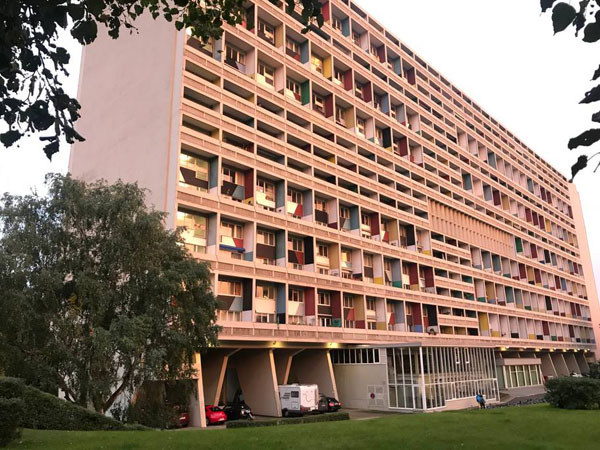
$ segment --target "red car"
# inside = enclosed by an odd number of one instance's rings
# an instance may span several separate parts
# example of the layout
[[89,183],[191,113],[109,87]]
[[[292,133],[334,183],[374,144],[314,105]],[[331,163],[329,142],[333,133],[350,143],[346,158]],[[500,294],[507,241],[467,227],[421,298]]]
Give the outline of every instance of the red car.
[[227,419],[225,412],[221,408],[210,405],[206,405],[205,408],[207,425],[216,424],[220,424],[224,423]]

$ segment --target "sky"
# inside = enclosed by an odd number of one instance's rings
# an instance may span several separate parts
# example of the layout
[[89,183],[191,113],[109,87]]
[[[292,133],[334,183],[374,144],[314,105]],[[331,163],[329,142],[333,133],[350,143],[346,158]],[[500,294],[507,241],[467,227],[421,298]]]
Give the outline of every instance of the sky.
[[[592,85],[589,80],[600,62],[597,44],[584,44],[569,31],[553,36],[550,14],[541,14],[538,0],[393,0],[354,0],[364,9],[433,67],[558,170],[570,179],[570,168],[579,153],[567,150],[568,139],[591,127],[590,119],[594,106],[577,104]],[[27,194],[33,189],[44,192],[44,175],[49,172],[67,172],[69,149],[65,144],[51,162],[47,160],[37,139],[28,139],[9,149],[0,148],[0,193]],[[600,233],[600,195],[596,195],[600,182],[600,172],[595,175],[589,170],[575,178],[581,197],[597,284],[600,285]],[[71,52],[70,77],[64,84],[69,94],[76,95],[81,51],[77,44],[65,37],[60,42]]]

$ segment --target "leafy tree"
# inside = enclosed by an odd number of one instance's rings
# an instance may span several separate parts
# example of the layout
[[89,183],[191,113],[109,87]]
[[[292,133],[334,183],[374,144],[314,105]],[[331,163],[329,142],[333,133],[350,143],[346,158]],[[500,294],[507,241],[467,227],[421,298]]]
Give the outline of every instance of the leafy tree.
[[[85,139],[76,130],[74,124],[79,117],[80,103],[65,93],[61,78],[68,75],[66,67],[70,59],[68,50],[56,44],[60,31],[67,30],[82,45],[90,45],[104,29],[113,38],[118,38],[123,28],[130,32],[136,31],[135,21],[141,14],[151,14],[154,19],[161,17],[170,22],[179,30],[189,28],[194,36],[204,41],[212,37],[220,37],[224,22],[233,25],[242,21],[244,0],[4,0],[0,9],[0,122],[6,124],[8,129],[0,134],[0,142],[8,148],[25,136],[42,133],[40,140],[45,142],[44,151],[48,159],[59,150],[59,143],[61,136],[70,144]],[[297,2],[302,5],[302,19],[306,32],[313,21],[322,26],[323,19],[319,0],[286,0],[288,10],[293,10]]]
[[[562,32],[570,27],[574,28],[576,36],[580,36],[582,31],[582,40],[587,43],[594,43],[600,41],[600,0],[580,0],[577,8],[565,2],[556,3],[556,0],[541,0],[542,13],[551,11],[554,33]],[[589,147],[600,140],[600,128],[592,128],[571,139],[567,145],[570,150],[580,147]],[[599,151],[591,156],[581,154],[571,169],[572,175],[571,182],[577,173],[587,167],[588,162],[600,153]],[[600,84],[586,93],[580,104],[587,104],[600,101]],[[592,115],[591,120],[600,124],[600,111]],[[600,66],[592,76],[592,82],[600,79]],[[600,162],[594,170],[595,172],[600,166]]]
[[34,194],[22,197],[5,194],[0,203],[0,346],[0,358],[7,375],[20,377],[47,390],[61,388],[71,402],[103,412],[107,411],[121,393],[138,386],[146,379],[184,379],[191,376],[194,353],[216,344],[218,327],[214,325],[216,301],[211,292],[208,266],[193,259],[182,244],[179,231],[166,230],[163,223],[165,214],[146,208],[144,201],[144,192],[134,184],[96,182],[88,185],[69,176],[48,175],[49,194],[45,197]]

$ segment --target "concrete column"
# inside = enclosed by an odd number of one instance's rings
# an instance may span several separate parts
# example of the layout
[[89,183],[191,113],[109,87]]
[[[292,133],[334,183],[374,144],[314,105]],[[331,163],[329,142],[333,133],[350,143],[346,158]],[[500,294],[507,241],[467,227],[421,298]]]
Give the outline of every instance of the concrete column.
[[318,350],[306,350],[293,357],[289,379],[294,382],[305,384],[318,384],[320,393],[337,398],[339,398],[329,351],[320,349]]
[[559,376],[569,376],[570,372],[568,368],[562,353],[554,352],[555,353],[550,353],[552,361],[558,375]]
[[589,372],[589,366],[584,354],[581,352],[576,352],[574,355],[577,362],[579,366],[581,373],[584,374]]
[[206,419],[204,395],[201,355],[198,352],[195,356],[195,362],[194,367],[196,376],[194,390],[190,397],[190,405],[189,409],[190,415],[190,426],[195,427],[206,427]]
[[287,384],[290,372],[292,361],[294,356],[303,351],[303,349],[274,349],[274,358],[276,370],[277,377],[277,381],[278,385]]
[[578,373],[576,374],[581,374],[581,371],[575,357],[574,353],[570,352],[563,354],[564,359],[569,371],[569,374],[573,372]]
[[210,351],[203,356],[202,367],[202,373],[204,389],[204,397],[207,404],[218,405],[222,390],[226,370],[229,358],[239,350],[225,349],[217,349]]
[[547,378],[550,377],[554,377],[558,376],[557,372],[555,368],[549,353],[540,353],[538,355],[541,361],[542,375]]
[[242,349],[231,358],[231,364],[235,366],[243,395],[246,402],[255,414],[260,415],[276,417],[281,417],[281,410],[273,350],[271,349]]

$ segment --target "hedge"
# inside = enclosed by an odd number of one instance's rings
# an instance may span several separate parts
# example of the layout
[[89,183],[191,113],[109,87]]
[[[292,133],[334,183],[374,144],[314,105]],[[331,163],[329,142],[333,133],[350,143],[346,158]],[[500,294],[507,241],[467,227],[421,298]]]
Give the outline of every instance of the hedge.
[[23,416],[24,404],[22,400],[14,398],[8,399],[4,398],[0,398],[0,447],[5,446],[6,445],[19,436],[18,428]]
[[569,409],[598,409],[600,406],[600,379],[596,379],[587,377],[561,377],[557,378],[552,378],[547,381],[546,386],[547,393],[545,398],[550,405],[560,408]]
[[20,399],[23,404],[23,413],[17,426],[24,428],[62,430],[79,430],[83,431],[98,430],[120,430],[143,429],[143,427],[125,425],[114,419],[71,403],[27,385],[20,379],[1,377],[0,382],[0,399]]
[[240,420],[228,422],[226,424],[226,428],[235,428],[258,427],[285,425],[325,422],[349,420],[349,414],[346,412],[337,412],[335,413],[303,416],[299,417],[278,418],[263,420]]

